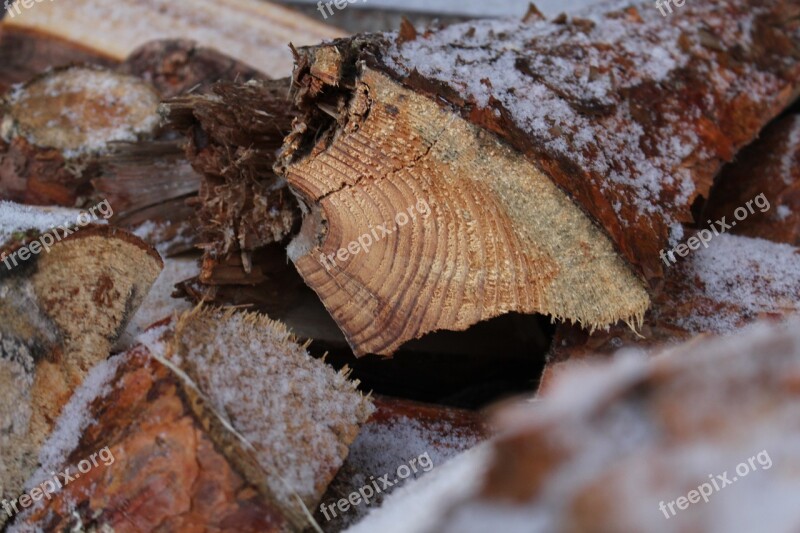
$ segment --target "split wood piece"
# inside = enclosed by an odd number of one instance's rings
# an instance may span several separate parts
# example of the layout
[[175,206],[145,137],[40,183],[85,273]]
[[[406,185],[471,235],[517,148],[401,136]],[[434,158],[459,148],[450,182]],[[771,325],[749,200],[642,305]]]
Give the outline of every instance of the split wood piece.
[[[116,531],[217,531],[227,533],[273,533],[287,530],[287,521],[281,513],[259,494],[257,488],[238,473],[195,415],[192,403],[183,391],[183,382],[174,373],[151,357],[146,348],[140,347],[106,362],[108,378],[97,383],[88,381],[80,390],[82,401],[75,414],[97,422],[86,427],[78,442],[60,442],[58,433],[46,445],[59,451],[65,465],[71,465],[70,474],[78,473],[77,464],[107,447],[114,462],[98,460],[98,465],[70,483],[43,505],[23,513],[10,530],[66,530],[93,525],[109,527]],[[63,471],[64,465],[58,464],[53,471]],[[42,482],[40,477],[33,477],[32,483]]]
[[[702,218],[713,222],[725,217],[728,223],[735,222],[736,226],[730,232],[800,246],[800,115],[790,115],[765,129],[760,139],[739,154],[736,161],[726,167],[716,181]],[[753,201],[759,202],[759,208],[754,208],[754,214],[748,210],[745,218],[739,219],[735,214],[737,209],[746,209],[749,201],[753,207]],[[768,205],[769,209],[764,210],[763,205]],[[754,200],[762,194],[762,199]]]
[[[654,520],[669,520],[669,531],[687,533],[693,531],[723,532],[742,524],[769,524],[769,530],[794,531],[800,524],[793,502],[782,495],[800,490],[800,465],[793,444],[798,438],[797,384],[800,379],[800,321],[777,326],[762,323],[732,337],[689,342],[651,358],[626,356],[582,370],[574,369],[562,377],[544,400],[509,408],[493,420],[500,434],[486,449],[457,458],[386,502],[385,506],[348,531],[352,533],[412,533],[570,531],[654,531]],[[706,506],[698,493],[701,489],[712,502]]]
[[212,408],[223,416],[249,445],[232,442],[218,442],[218,446],[240,448],[231,458],[248,479],[280,506],[295,525],[305,525],[307,509],[315,506],[347,456],[349,446],[356,438],[360,427],[372,413],[374,407],[355,389],[359,383],[347,380],[348,369],[337,372],[323,362],[312,358],[283,325],[258,314],[202,310],[183,317],[177,324],[174,341],[166,355],[168,359],[182,368],[208,399]]
[[28,29],[62,38],[101,52],[111,58],[121,61],[146,42],[161,39],[188,39],[196,41],[202,46],[211,46],[223,53],[253,66],[270,77],[285,77],[291,72],[292,58],[286,44],[310,45],[325,40],[344,36],[344,32],[331,25],[325,24],[284,7],[263,1],[251,0],[198,0],[190,2],[173,2],[166,0],[75,0],[69,4],[56,2],[44,2],[24,11],[16,3],[3,21],[3,27]]
[[187,204],[196,197],[200,186],[201,178],[186,158],[183,146],[176,141],[161,140],[116,144],[111,152],[97,157],[96,162],[98,168],[97,177],[91,180],[93,198],[107,200],[116,210],[110,223],[130,230],[157,249],[162,255],[171,256],[192,250],[199,241],[198,226],[194,209]]
[[[481,415],[476,412],[424,404],[388,397],[375,396],[376,411],[362,429],[358,437],[351,447],[348,458],[322,498],[322,504],[326,505],[325,512],[320,508],[315,511],[317,520],[330,533],[340,531],[357,522],[369,512],[380,506],[389,493],[439,467],[451,458],[485,440],[489,432],[483,422]],[[354,505],[345,513],[337,505],[339,501],[359,492],[364,487],[371,489],[364,492],[369,499]],[[387,474],[386,480],[393,485],[389,486],[382,482],[373,483]],[[398,478],[398,468],[401,476],[406,476],[406,480]]]
[[98,51],[89,50],[77,43],[73,43],[56,37],[0,23],[0,56],[3,60],[0,64],[0,93],[4,93],[10,89],[12,85],[26,82],[47,69],[62,67],[78,63],[87,63],[110,68],[116,65],[116,61],[109,59]]
[[231,284],[253,285],[262,280],[253,261],[253,253],[271,243],[283,241],[291,231],[299,218],[296,201],[286,186],[285,180],[276,176],[272,170],[277,152],[295,117],[288,100],[289,79],[269,81],[252,81],[245,84],[219,83],[213,86],[208,94],[179,96],[164,103],[161,110],[171,127],[184,132],[187,138],[187,154],[193,166],[203,177],[198,199],[194,203],[201,226],[201,237],[206,253],[200,280],[208,285]]
[[152,139],[157,132],[159,121],[157,111],[159,96],[151,86],[136,78],[96,67],[75,66],[51,71],[36,77],[20,88],[8,93],[0,104],[0,187],[4,198],[27,203],[53,203],[72,207],[79,203],[82,196],[90,192],[88,181],[97,172],[94,157],[109,150],[109,143]]
[[[3,422],[0,441],[0,498],[17,497],[21,492],[21,483],[32,473],[40,447],[49,433],[62,408],[91,367],[108,356],[112,346],[147,293],[163,266],[158,254],[139,239],[121,230],[105,226],[77,227],[69,237],[63,229],[44,238],[47,228],[38,224],[75,223],[60,213],[35,213],[31,219],[32,208],[20,208],[10,213],[10,204],[4,203],[0,208],[3,218],[17,224],[11,241],[5,241],[0,254],[4,261],[0,268],[0,418]],[[5,253],[19,250],[22,245],[30,245],[30,250],[38,249],[40,254],[17,266]],[[48,253],[36,240],[41,234],[44,242],[52,242]]]
[[747,237],[723,234],[714,237],[707,249],[701,248],[685,259],[678,256],[679,262],[667,272],[664,290],[656,298],[639,334],[619,325],[612,326],[609,330],[590,333],[573,325],[562,324],[557,327],[547,366],[540,381],[540,393],[550,387],[554,377],[569,367],[583,365],[590,357],[607,356],[623,347],[653,348],[688,340],[702,334],[729,334],[756,320],[767,317],[780,318],[800,312],[800,249],[788,245]]
[[[596,329],[622,320],[636,325],[651,302],[644,282],[657,288],[663,276],[658,251],[682,233],[681,222],[691,221],[690,206],[697,195],[706,194],[716,172],[799,92],[800,70],[795,3],[784,0],[765,6],[755,0],[737,0],[732,3],[698,2],[666,20],[649,5],[606,13],[600,7],[549,22],[479,21],[418,34],[407,27],[394,42],[384,36],[364,36],[299,51],[295,73],[295,103],[304,115],[286,141],[279,170],[284,172],[307,210],[301,235],[290,245],[289,254],[308,284],[318,293],[357,353],[393,353],[401,343],[438,329],[461,330],[481,320],[510,311],[543,313]],[[408,209],[423,202],[431,206],[431,215],[408,220]]]

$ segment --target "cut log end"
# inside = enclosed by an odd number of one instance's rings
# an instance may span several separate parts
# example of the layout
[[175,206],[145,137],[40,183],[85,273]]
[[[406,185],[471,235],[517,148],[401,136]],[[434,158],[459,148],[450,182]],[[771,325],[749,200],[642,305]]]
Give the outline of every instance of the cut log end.
[[152,87],[139,79],[92,67],[71,67],[50,72],[36,78],[20,89],[12,92],[8,97],[0,131],[6,141],[19,136],[38,146],[62,150],[67,156],[103,151],[109,141],[133,141],[153,134],[159,123],[157,109],[160,97]]
[[326,147],[321,140],[305,157],[290,162],[285,174],[309,212],[300,233],[289,248],[289,255],[308,284],[316,291],[358,354],[376,353],[389,355],[405,342],[437,330],[463,330],[476,323],[508,312],[539,313],[598,329],[622,320],[638,325],[650,303],[647,290],[601,230],[535,165],[507,145],[432,100],[406,88],[379,72],[365,67],[359,77],[344,121]]

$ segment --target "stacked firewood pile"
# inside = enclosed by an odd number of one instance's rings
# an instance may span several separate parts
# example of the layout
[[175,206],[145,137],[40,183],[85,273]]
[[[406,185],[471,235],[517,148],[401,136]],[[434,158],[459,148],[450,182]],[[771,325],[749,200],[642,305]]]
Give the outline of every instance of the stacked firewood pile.
[[532,5],[524,17],[416,26],[405,19],[397,32],[352,35],[282,7],[255,0],[13,2],[0,28],[0,507],[0,530],[17,531],[602,531],[796,531],[800,526],[794,495],[800,487],[796,449],[800,363],[800,93],[800,3],[794,0],[696,0],[666,17],[648,3],[607,3],[548,20]]

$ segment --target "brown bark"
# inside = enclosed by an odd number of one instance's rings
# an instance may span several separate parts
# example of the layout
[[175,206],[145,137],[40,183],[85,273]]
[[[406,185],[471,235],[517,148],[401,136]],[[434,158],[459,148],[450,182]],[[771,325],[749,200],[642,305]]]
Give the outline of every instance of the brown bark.
[[[70,486],[42,509],[23,517],[26,524],[67,526],[76,523],[126,529],[129,521],[139,530],[150,531],[216,526],[225,530],[268,531],[299,531],[312,524],[310,513],[343,462],[349,446],[373,408],[345,375],[310,357],[283,326],[260,315],[244,313],[235,314],[206,309],[185,314],[173,326],[162,322],[143,336],[144,345],[118,357],[116,376],[76,395],[89,404],[70,406],[80,412],[88,409],[97,423],[81,428],[81,444],[68,450],[68,459],[76,461],[107,445],[118,459],[93,479]],[[62,437],[57,430],[45,446],[58,447]],[[81,502],[77,517],[74,502]]]
[[105,358],[160,272],[162,264],[158,254],[140,240],[121,230],[104,226],[88,226],[67,237],[59,228],[59,239],[48,252],[39,247],[41,255],[17,263],[5,255],[37,240],[42,230],[16,232],[12,240],[2,245],[2,257],[5,261],[0,274],[0,336],[3,340],[0,361],[0,412],[4,413],[2,437],[0,442],[3,470],[0,474],[0,497],[15,497],[20,493],[21,483],[32,473],[39,450],[65,404],[91,367]]
[[[458,330],[509,310],[542,313],[594,329],[623,321],[637,325],[651,302],[648,292],[664,283],[659,251],[682,236],[681,223],[691,222],[690,206],[698,195],[707,195],[714,174],[799,92],[800,76],[796,3],[739,0],[721,5],[707,0],[681,9],[680,15],[665,19],[649,5],[608,14],[596,7],[581,18],[562,17],[552,22],[475,22],[427,32],[412,40],[368,36],[300,50],[295,71],[295,103],[303,114],[285,143],[280,167],[307,210],[302,231],[289,248],[290,256],[308,284],[317,292],[357,353],[391,354],[404,342],[438,329]],[[422,200],[433,208],[429,221],[420,216],[380,239],[371,231]],[[374,242],[368,253],[352,243],[370,232]]]
[[718,178],[701,219],[718,220],[724,216],[731,220],[736,209],[743,208],[761,194],[768,201],[769,210],[758,209],[742,220],[736,220],[737,224],[732,233],[800,246],[800,115],[795,114],[782,119],[766,128],[759,140],[741,152],[735,162],[725,167]]

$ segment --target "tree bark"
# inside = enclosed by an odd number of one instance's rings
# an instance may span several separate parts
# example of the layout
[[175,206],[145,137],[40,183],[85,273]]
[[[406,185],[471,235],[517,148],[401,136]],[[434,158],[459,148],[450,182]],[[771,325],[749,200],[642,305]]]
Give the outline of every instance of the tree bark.
[[800,246],[800,115],[792,114],[769,126],[757,141],[740,153],[735,162],[725,167],[718,177],[701,219],[717,220],[723,216],[732,217],[735,210],[744,207],[762,193],[769,206],[767,210],[759,209],[743,220],[737,220],[737,225],[732,231],[737,234]]
[[[680,15],[665,19],[649,5],[606,14],[596,7],[575,18],[561,17],[551,22],[474,22],[419,34],[408,27],[396,37],[364,36],[298,51],[293,100],[302,114],[285,143],[278,167],[301,200],[305,215],[302,230],[289,248],[290,258],[336,320],[356,353],[391,354],[406,341],[438,329],[462,330],[479,321],[510,311],[545,314],[593,329],[623,321],[637,326],[664,278],[659,250],[677,243],[691,217],[690,206],[699,195],[707,195],[715,172],[798,94],[800,70],[796,3],[739,0],[721,5],[706,1],[681,9]],[[430,216],[408,217],[410,206],[430,205]]]

